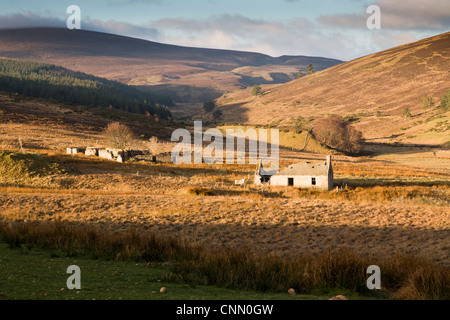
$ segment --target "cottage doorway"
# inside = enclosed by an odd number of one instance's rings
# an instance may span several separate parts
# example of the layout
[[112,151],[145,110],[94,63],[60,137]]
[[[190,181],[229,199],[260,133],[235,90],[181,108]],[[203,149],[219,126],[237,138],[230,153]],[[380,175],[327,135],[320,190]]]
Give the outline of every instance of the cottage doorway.
[[288,178],[288,186],[294,186],[294,178]]

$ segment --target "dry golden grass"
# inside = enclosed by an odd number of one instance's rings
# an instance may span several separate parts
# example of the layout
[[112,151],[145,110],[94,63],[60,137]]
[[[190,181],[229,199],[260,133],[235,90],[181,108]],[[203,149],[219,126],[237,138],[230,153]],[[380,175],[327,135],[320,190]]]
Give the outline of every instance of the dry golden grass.
[[[431,298],[441,296],[430,283],[439,283],[448,278],[448,271],[437,272],[421,261],[431,261],[443,266],[450,265],[450,160],[442,150],[398,147],[381,145],[371,147],[372,155],[356,158],[339,155],[333,156],[336,184],[345,190],[323,192],[281,187],[258,187],[248,182],[243,186],[234,185],[235,180],[252,178],[256,166],[248,165],[178,165],[128,162],[124,164],[81,155],[64,155],[64,148],[69,145],[84,146],[103,145],[100,129],[109,121],[85,111],[83,115],[71,114],[76,108],[34,100],[14,101],[10,96],[0,95],[0,148],[21,151],[20,141],[25,152],[34,151],[44,153],[49,160],[62,163],[73,169],[66,174],[37,176],[12,180],[0,176],[0,222],[37,222],[32,226],[62,221],[66,225],[87,225],[96,230],[106,230],[111,233],[135,230],[130,241],[137,239],[138,235],[150,231],[156,235],[189,240],[190,245],[211,247],[214,253],[204,260],[214,266],[203,271],[217,283],[226,284],[233,281],[226,278],[229,274],[216,270],[222,260],[231,258],[217,253],[229,247],[235,260],[242,261],[242,249],[249,253],[262,254],[270,253],[277,258],[261,261],[269,264],[259,275],[259,280],[265,277],[264,271],[280,266],[278,258],[294,258],[305,255],[318,256],[318,272],[309,280],[329,279],[347,272],[352,273],[362,260],[381,265],[394,278],[401,273],[403,264],[420,268],[415,272],[411,269],[405,270],[412,275],[405,278],[397,295],[403,298]],[[281,149],[282,167],[298,161],[324,161],[325,155]],[[257,108],[248,110],[248,116],[257,109],[258,115],[271,114],[260,111],[276,103],[275,98],[285,93],[275,91],[261,98]],[[137,128],[154,136],[156,129],[165,138],[172,128],[156,127],[155,123],[145,123],[146,119],[139,119]],[[292,109],[299,110],[298,106],[281,106],[281,115]],[[250,259],[246,265],[252,271],[256,261]],[[330,255],[326,252],[350,252],[343,255]],[[314,112],[319,108],[313,104],[305,106]],[[294,88],[306,77],[290,85]],[[392,120],[400,116],[393,110]],[[398,283],[393,278],[385,280],[391,283]],[[321,81],[323,74],[318,74],[316,78]],[[390,131],[384,126],[380,132]],[[403,258],[403,254],[411,254],[409,258]],[[186,264],[199,262],[194,259]],[[241,111],[243,105],[235,105]],[[360,124],[368,124],[365,118]]]
[[[246,247],[253,252],[276,252],[282,255],[294,255],[302,253],[320,253],[329,248],[334,249],[348,248],[362,255],[395,255],[402,252],[423,256],[445,263],[450,262],[449,232],[450,218],[448,206],[415,204],[414,199],[404,198],[378,197],[365,199],[364,195],[370,195],[370,190],[362,190],[363,195],[355,199],[341,199],[332,196],[328,199],[327,193],[315,194],[289,194],[289,190],[272,190],[272,195],[261,193],[256,189],[191,187],[189,192],[185,192],[185,187],[175,179],[165,179],[171,186],[165,186],[165,191],[152,190],[160,184],[159,178],[145,179],[140,183],[152,185],[146,190],[127,190],[136,180],[119,181],[117,186],[105,187],[113,182],[104,183],[105,189],[71,189],[65,190],[2,188],[0,196],[0,213],[3,220],[11,221],[63,221],[104,226],[116,230],[126,230],[131,227],[144,231],[149,230],[156,233],[191,239],[195,243],[206,243],[218,247],[239,248]],[[101,177],[89,176],[97,188],[103,184]],[[450,194],[449,188],[444,188],[445,196]],[[390,187],[383,187],[386,192]]]
[[[233,185],[236,179],[251,178],[256,166],[246,165],[184,165],[141,163],[120,163],[82,155],[72,156],[56,150],[45,150],[48,159],[68,165],[77,172],[64,175],[39,177],[14,183],[0,182],[0,215],[3,220],[26,221],[64,221],[106,226],[116,230],[125,230],[131,227],[190,239],[196,243],[207,243],[217,247],[239,248],[246,247],[255,252],[275,252],[282,255],[309,253],[317,254],[329,248],[336,249],[348,248],[362,255],[396,255],[399,251],[427,257],[446,264],[450,262],[449,200],[450,192],[448,170],[413,167],[367,158],[334,157],[336,184],[348,186],[345,191],[319,192],[280,187],[263,188],[248,184],[242,187]],[[283,165],[301,160],[322,160],[323,156],[286,150],[282,150]],[[438,161],[430,155],[429,161]]]
[[[347,249],[363,257],[395,257],[400,253],[407,253],[446,265],[450,263],[449,160],[435,156],[430,150],[419,154],[422,161],[407,165],[417,149],[395,153],[395,147],[379,151],[373,156],[355,158],[339,155],[333,156],[336,183],[348,189],[337,192],[318,192],[281,187],[258,187],[251,184],[255,165],[178,165],[129,162],[124,164],[82,155],[65,155],[63,147],[72,144],[85,145],[83,133],[70,126],[59,125],[44,132],[38,130],[46,121],[17,124],[13,122],[0,124],[0,139],[4,141],[15,136],[19,130],[23,141],[39,140],[41,144],[34,150],[44,153],[49,160],[65,164],[75,171],[61,175],[40,176],[12,181],[0,180],[0,221],[50,222],[64,221],[70,224],[86,224],[114,231],[125,231],[133,228],[139,232],[151,231],[156,234],[188,239],[194,244],[207,244],[215,248],[245,248],[254,253],[273,253],[281,256],[316,255],[331,250]],[[325,155],[281,149],[281,166],[300,161],[324,161]],[[251,178],[244,186],[234,186],[234,180]],[[97,137],[96,131],[87,131],[88,140]]]

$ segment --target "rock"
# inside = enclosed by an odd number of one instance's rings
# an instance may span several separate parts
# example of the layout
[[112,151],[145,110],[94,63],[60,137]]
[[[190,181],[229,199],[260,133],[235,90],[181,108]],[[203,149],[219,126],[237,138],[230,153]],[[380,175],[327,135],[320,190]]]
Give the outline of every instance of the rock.
[[328,300],[348,300],[345,296],[341,295],[337,295],[337,296],[331,298]]
[[160,290],[160,293],[165,293],[167,291],[166,287],[162,287]]
[[288,291],[289,294],[291,295],[295,295],[296,293],[294,289],[292,288],[291,287]]

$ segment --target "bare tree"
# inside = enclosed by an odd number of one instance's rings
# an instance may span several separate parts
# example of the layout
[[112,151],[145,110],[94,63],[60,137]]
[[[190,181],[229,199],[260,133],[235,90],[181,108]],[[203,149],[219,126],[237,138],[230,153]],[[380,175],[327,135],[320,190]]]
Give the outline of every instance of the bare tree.
[[148,142],[148,146],[149,150],[150,151],[152,155],[157,155],[159,152],[159,145],[158,138],[156,136],[152,136],[149,140]]
[[313,134],[316,139],[323,144],[329,147],[349,153],[358,153],[362,151],[364,146],[364,140],[361,132],[357,130],[352,126],[338,117],[332,117],[330,118],[323,118],[316,121],[313,130]]
[[108,124],[106,128],[103,133],[110,147],[123,150],[130,146],[130,145],[134,139],[134,134],[130,128],[125,125],[116,122]]
[[347,150],[347,152],[354,153],[354,154],[359,153],[364,149],[364,140],[361,132],[357,130],[352,126],[347,124],[346,129],[346,139],[344,139],[345,143],[344,144],[344,151]]

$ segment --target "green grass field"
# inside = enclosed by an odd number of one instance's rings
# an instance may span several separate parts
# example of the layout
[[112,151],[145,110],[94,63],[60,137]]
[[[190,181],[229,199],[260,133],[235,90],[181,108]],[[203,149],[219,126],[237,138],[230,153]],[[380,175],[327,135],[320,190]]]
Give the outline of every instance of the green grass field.
[[[338,294],[343,294],[350,299],[368,299],[366,297],[351,293],[346,290],[319,291],[309,295],[290,295],[286,293],[239,291],[203,285],[192,285],[180,282],[163,263],[141,263],[95,260],[85,257],[69,257],[62,251],[47,250],[23,246],[19,249],[10,249],[5,243],[0,243],[0,300],[130,300],[306,300],[316,300],[327,299]],[[81,270],[81,290],[69,290],[65,284],[70,275],[65,272],[70,265],[78,265]],[[162,287],[168,288],[164,294],[159,291]]]

